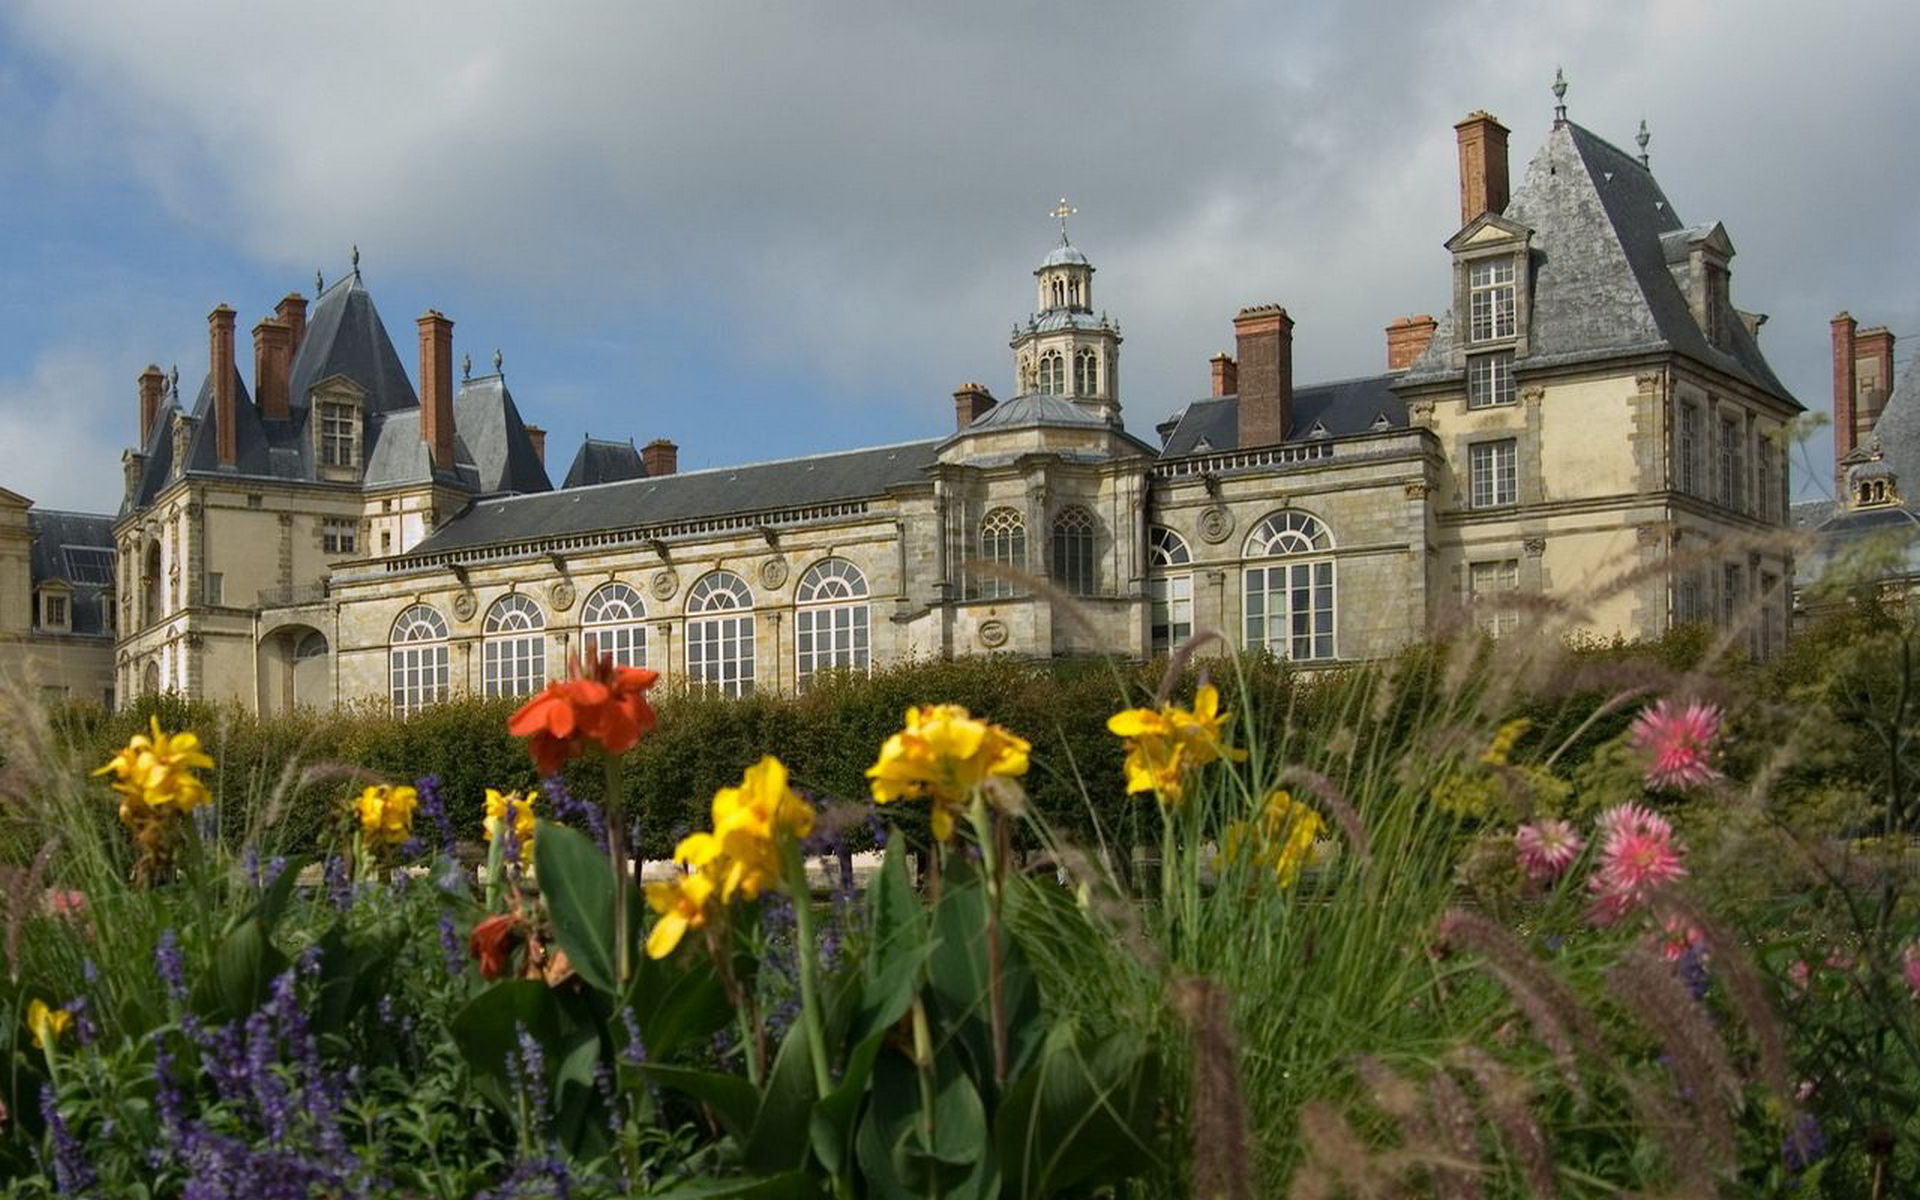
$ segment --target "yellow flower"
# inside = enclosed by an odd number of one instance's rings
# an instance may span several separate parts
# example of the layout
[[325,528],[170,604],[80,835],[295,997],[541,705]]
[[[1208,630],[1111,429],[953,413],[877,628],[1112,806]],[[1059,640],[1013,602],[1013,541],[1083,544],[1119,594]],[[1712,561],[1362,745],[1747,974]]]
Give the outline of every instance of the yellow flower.
[[1128,755],[1125,764],[1128,794],[1153,791],[1163,804],[1177,805],[1184,795],[1185,774],[1223,757],[1238,762],[1246,753],[1227,745],[1223,729],[1230,715],[1219,712],[1217,689],[1209,684],[1199,687],[1191,711],[1171,702],[1156,708],[1134,708],[1117,713],[1108,720],[1109,731],[1127,740]]
[[361,825],[363,846],[376,853],[385,848],[398,846],[409,838],[418,798],[416,789],[410,786],[373,785],[366,788],[353,804]]
[[955,813],[964,812],[974,792],[991,776],[1022,776],[1028,769],[1030,744],[1001,727],[972,717],[964,707],[949,704],[920,706],[907,710],[904,729],[888,738],[875,765],[867,771],[875,801],[883,804],[927,795],[932,801],[931,825],[935,838],[945,842],[952,834]]
[[524,864],[532,861],[536,817],[534,807],[539,793],[530,791],[523,796],[520,792],[505,793],[489,788],[486,792],[486,814],[483,823],[488,842],[492,842],[503,821],[510,821],[513,836],[518,848],[518,861]]
[[1480,763],[1489,766],[1502,766],[1507,764],[1513,747],[1533,722],[1526,718],[1517,718],[1501,725],[1485,752],[1480,756]]
[[1281,790],[1270,793],[1260,816],[1253,822],[1237,821],[1227,828],[1222,852],[1228,860],[1237,860],[1243,852],[1251,851],[1255,865],[1274,869],[1281,887],[1289,887],[1296,881],[1301,868],[1313,859],[1317,842],[1326,827],[1318,813],[1308,806],[1294,800],[1288,792]]
[[33,1046],[46,1051],[72,1024],[72,1014],[63,1009],[51,1008],[41,1000],[35,999],[28,1004],[27,1025],[32,1034]]
[[202,750],[197,736],[189,731],[171,735],[162,732],[156,715],[151,721],[151,734],[135,734],[121,751],[93,774],[115,776],[112,787],[122,795],[121,818],[131,826],[159,813],[174,816],[190,812],[210,799],[208,791],[193,769],[214,767],[213,760]]
[[671,954],[688,930],[701,928],[706,924],[713,898],[713,881],[700,870],[671,881],[647,883],[645,890],[648,903],[659,916],[647,940],[646,951],[650,958],[661,959]]
[[738,892],[755,899],[765,887],[777,887],[784,867],[782,837],[803,839],[811,834],[815,813],[788,785],[788,769],[774,756],[766,756],[745,772],[740,786],[719,789],[712,800],[712,833],[695,833],[682,840],[675,852],[676,862],[712,872],[718,880],[722,899],[730,901]]

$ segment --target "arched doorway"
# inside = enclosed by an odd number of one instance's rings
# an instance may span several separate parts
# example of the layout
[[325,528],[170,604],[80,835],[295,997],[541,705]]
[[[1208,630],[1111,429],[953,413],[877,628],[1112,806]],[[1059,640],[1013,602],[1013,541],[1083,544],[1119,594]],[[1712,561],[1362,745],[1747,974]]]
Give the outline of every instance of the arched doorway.
[[264,637],[259,648],[260,694],[262,711],[266,713],[284,713],[300,708],[328,708],[335,702],[329,640],[320,630],[304,625],[288,625],[275,629]]

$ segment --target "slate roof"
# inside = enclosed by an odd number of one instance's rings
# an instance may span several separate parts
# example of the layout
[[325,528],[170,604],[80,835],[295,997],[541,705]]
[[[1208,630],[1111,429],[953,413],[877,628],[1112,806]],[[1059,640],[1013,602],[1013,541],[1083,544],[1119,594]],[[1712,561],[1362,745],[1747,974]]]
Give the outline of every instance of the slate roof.
[[1088,266],[1091,270],[1091,264],[1083,253],[1069,244],[1064,243],[1054,249],[1043,259],[1039,269],[1043,270],[1050,267],[1065,265],[1073,265]]
[[565,489],[643,478],[646,474],[642,457],[631,441],[613,441],[586,437],[579,448],[561,486]]
[[[112,516],[33,508],[27,514],[33,540],[30,555],[30,572],[33,585],[56,580],[67,582],[73,591],[69,617],[73,634],[106,637],[112,635],[103,597],[110,584],[115,545],[112,533]],[[100,583],[79,555],[69,554],[69,550],[105,552],[109,583]]]
[[1796,560],[1796,574],[1804,581],[1816,580],[1830,564],[1858,555],[1877,555],[1871,566],[1892,574],[1920,574],[1920,353],[1912,356],[1875,424],[1870,438],[1856,453],[1870,454],[1877,441],[1881,457],[1851,463],[1847,481],[1892,476],[1896,493],[1907,495],[1905,504],[1849,511],[1845,504],[1829,502],[1793,506],[1794,525],[1802,527],[1803,515],[1811,519],[1814,546]]
[[1109,331],[1114,329],[1113,323],[1105,317],[1097,317],[1089,311],[1055,306],[1030,319],[1025,332],[1050,332],[1069,329],[1092,332]]
[[927,440],[888,446],[565,489],[544,494],[479,500],[426,538],[410,553],[418,555],[559,535],[631,528],[776,508],[799,507],[880,496],[891,486],[921,481],[936,459],[939,440]]
[[1867,575],[1920,575],[1920,516],[1905,506],[1886,506],[1845,512],[1822,523],[1814,532],[1813,544],[1795,559],[1796,584],[1803,585],[1818,582],[1831,566],[1854,564]]
[[[1317,425],[1328,436],[1335,437],[1368,432],[1378,427],[1382,415],[1388,428],[1407,427],[1406,404],[1391,388],[1400,376],[1390,374],[1335,381],[1295,388],[1293,395],[1293,426],[1286,439],[1289,443],[1312,439]],[[1160,454],[1164,458],[1238,448],[1238,396],[1195,400],[1173,419]]]
[[383,413],[419,405],[417,396],[357,268],[321,293],[308,314],[307,327],[289,370],[291,407],[306,408],[312,386],[332,376],[345,375],[365,390],[366,412]]
[[1920,496],[1920,352],[1910,358],[1904,371],[1898,375],[1895,385],[1874,425],[1868,444],[1877,438],[1883,459],[1904,482],[1902,490]]
[[455,428],[477,473],[477,485],[481,494],[548,492],[553,489],[541,458],[537,455],[503,376],[497,373],[464,381],[453,401]]
[[[1721,347],[1710,343],[1693,318],[1681,285],[1668,263],[1669,245],[1686,240],[1667,236],[1688,231],[1651,174],[1638,160],[1577,124],[1563,121],[1552,129],[1502,215],[1532,229],[1533,273],[1528,359],[1520,366],[1550,366],[1630,353],[1670,350],[1687,355],[1799,407],[1772,370],[1743,322],[1734,319]],[[1454,313],[1442,317],[1430,349],[1402,378],[1408,385],[1458,379],[1462,373],[1450,366]]]
[[976,418],[968,427],[968,431],[1046,426],[1106,428],[1108,422],[1062,396],[1033,393],[1016,397],[1000,402]]

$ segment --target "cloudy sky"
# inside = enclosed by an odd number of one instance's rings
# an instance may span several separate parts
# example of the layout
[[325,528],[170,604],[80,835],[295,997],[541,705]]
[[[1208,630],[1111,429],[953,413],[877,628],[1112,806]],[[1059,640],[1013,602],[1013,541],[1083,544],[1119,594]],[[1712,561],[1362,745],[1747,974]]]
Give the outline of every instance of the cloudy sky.
[[[498,346],[523,414],[546,427],[556,478],[583,435],[676,439],[686,469],[930,436],[950,427],[952,389],[973,378],[1010,393],[1009,326],[1032,308],[1031,269],[1058,236],[1046,213],[1063,193],[1080,209],[1072,235],[1098,266],[1094,301],[1124,324],[1122,403],[1139,431],[1205,390],[1208,356],[1231,343],[1230,315],[1245,303],[1282,302],[1296,319],[1296,378],[1303,382],[1380,371],[1389,318],[1444,307],[1457,197],[1452,122],[1483,106],[1511,126],[1515,181],[1551,123],[1553,69],[1565,67],[1571,118],[1625,146],[1646,117],[1655,172],[1684,220],[1724,220],[1736,244],[1735,303],[1771,315],[1762,346],[1808,408],[1829,408],[1827,320],[1840,308],[1902,336],[1902,364],[1920,347],[1920,160],[1912,154],[1920,9],[1907,0],[1860,4],[1633,2],[1542,4],[869,2],[392,4],[384,0],[208,5],[9,0],[0,18],[0,483],[47,505],[112,510],[136,417],[135,377],[148,361],[178,365],[189,389],[205,375],[207,310],[229,302],[247,330],[283,294],[345,271],[349,245],[410,369],[413,317],[431,305],[454,317],[456,348],[483,364]],[[1814,463],[1831,462],[1825,433],[1807,447]]]

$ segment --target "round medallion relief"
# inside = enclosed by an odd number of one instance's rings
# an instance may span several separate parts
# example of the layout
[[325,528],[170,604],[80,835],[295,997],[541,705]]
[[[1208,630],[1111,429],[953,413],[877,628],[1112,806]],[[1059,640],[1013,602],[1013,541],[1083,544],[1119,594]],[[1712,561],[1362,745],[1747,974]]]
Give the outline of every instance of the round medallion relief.
[[552,584],[547,592],[553,610],[560,612],[564,612],[571,608],[576,598],[576,587],[570,580],[562,579]]
[[1208,508],[1201,513],[1198,523],[1198,533],[1203,541],[1213,544],[1224,542],[1233,534],[1234,521],[1230,510],[1223,506],[1216,505]]
[[680,584],[677,575],[672,569],[662,569],[655,572],[650,578],[650,591],[657,600],[665,601],[671,599],[677,592]]
[[784,585],[788,578],[789,570],[784,558],[775,557],[765,560],[759,567],[759,580],[763,587],[769,590],[777,590]]
[[477,599],[471,591],[463,591],[456,596],[452,603],[452,610],[456,618],[463,622],[472,620],[477,611]]
[[1008,641],[1009,633],[1006,623],[997,619],[989,619],[980,623],[976,634],[980,644],[990,649],[1001,647]]

